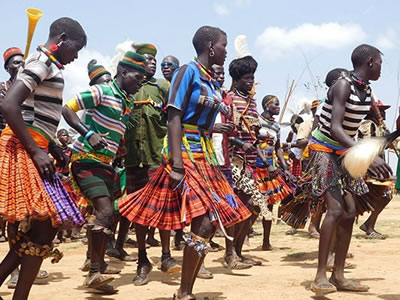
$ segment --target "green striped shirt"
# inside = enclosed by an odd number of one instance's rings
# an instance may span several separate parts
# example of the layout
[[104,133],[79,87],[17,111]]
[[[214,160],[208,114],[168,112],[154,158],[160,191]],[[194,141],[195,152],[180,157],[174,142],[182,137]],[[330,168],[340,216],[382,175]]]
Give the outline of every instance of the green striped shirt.
[[91,86],[89,90],[78,94],[76,97],[80,110],[86,110],[86,114],[84,122],[90,129],[99,134],[109,134],[105,138],[108,145],[103,149],[95,151],[85,139],[81,135],[73,145],[73,153],[86,152],[103,155],[110,157],[114,157],[118,149],[121,139],[125,133],[126,127],[133,104],[133,98],[120,89],[114,80],[111,84],[104,84]]

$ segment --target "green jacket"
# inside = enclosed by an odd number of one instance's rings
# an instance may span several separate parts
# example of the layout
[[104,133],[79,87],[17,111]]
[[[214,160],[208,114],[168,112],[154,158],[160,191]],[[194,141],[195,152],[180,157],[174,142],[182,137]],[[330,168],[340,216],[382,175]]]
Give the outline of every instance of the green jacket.
[[134,107],[131,116],[130,123],[127,127],[125,135],[126,146],[128,151],[125,160],[126,167],[134,167],[142,165],[159,165],[161,162],[161,152],[163,144],[163,140],[167,132],[167,118],[166,114],[163,110],[166,104],[168,97],[169,84],[166,80],[153,78],[148,81],[144,81],[143,85],[140,89],[134,96]]

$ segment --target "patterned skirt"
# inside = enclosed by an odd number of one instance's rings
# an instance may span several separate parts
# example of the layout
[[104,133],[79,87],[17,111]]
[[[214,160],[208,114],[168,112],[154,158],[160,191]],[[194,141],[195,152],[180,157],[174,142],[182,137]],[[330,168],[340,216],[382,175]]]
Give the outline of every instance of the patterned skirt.
[[58,176],[54,175],[51,182],[41,178],[30,156],[17,138],[13,135],[3,134],[0,139],[0,215],[10,222],[23,221],[31,218],[41,220],[51,219],[53,227],[57,227],[68,228],[72,226],[79,226],[83,224],[84,220],[81,214],[67,192]]
[[170,166],[162,164],[153,175],[151,179],[144,188],[121,199],[118,203],[121,215],[127,217],[131,222],[154,227],[164,230],[174,230],[181,229],[190,224],[194,218],[201,216],[208,213],[214,225],[218,226],[231,226],[248,218],[252,214],[234,194],[232,189],[218,166],[212,166],[206,159],[203,153],[193,153],[195,163],[189,158],[186,152],[182,152],[185,171],[185,178],[181,190],[173,190],[170,186],[169,172]]
[[238,190],[251,197],[252,202],[259,207],[261,216],[267,220],[272,220],[273,217],[272,212],[268,207],[266,199],[266,196],[261,193],[257,187],[256,183],[256,179],[254,177],[254,173],[252,169],[248,167],[242,158],[238,156],[231,156],[231,162],[232,170],[231,168],[232,176],[232,181],[235,189]]
[[379,206],[383,203],[388,203],[392,198],[392,188],[391,186],[369,183],[367,183],[369,191],[363,195],[356,195],[354,196],[356,207],[357,215],[362,215],[366,212],[370,212],[375,210]]
[[306,174],[302,174],[304,175],[297,181],[296,186],[295,192],[292,197],[288,197],[281,202],[280,210],[281,212],[281,219],[288,225],[296,229],[303,229],[311,216],[317,216],[318,214],[322,214],[325,210],[325,203],[322,198],[314,198],[311,193],[312,183],[312,177]]
[[255,175],[259,191],[266,196],[266,200],[268,204],[275,204],[283,200],[288,197],[291,197],[294,190],[294,188],[289,185],[285,180],[284,176],[278,168],[273,176],[268,172],[267,168],[257,167]]
[[331,189],[339,189],[342,193],[349,192],[355,195],[362,195],[368,193],[368,187],[363,179],[353,179],[344,169],[341,165],[341,156],[337,155],[337,154],[320,151],[312,151],[307,173],[312,174],[312,193],[314,197],[320,197],[327,191]]

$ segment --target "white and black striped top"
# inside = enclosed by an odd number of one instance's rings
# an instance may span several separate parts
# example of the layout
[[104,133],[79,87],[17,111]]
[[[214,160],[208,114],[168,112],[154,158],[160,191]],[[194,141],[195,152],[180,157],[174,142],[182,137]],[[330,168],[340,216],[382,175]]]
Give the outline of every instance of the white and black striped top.
[[[350,83],[351,93],[345,104],[345,109],[344,118],[342,126],[346,134],[352,137],[356,135],[362,121],[365,117],[370,111],[371,103],[371,89],[369,86],[366,92],[367,94],[365,100],[361,101],[356,92],[354,84],[351,79],[345,76],[346,77],[342,77]],[[319,121],[319,130],[329,138],[333,139],[330,134],[331,126],[331,117],[333,100],[328,98],[323,104],[322,109]]]
[[24,121],[27,124],[40,129],[47,134],[50,138],[54,137],[61,118],[62,100],[62,96],[64,85],[64,79],[61,71],[43,52],[39,51],[30,55],[27,59],[23,68],[20,69],[16,79],[23,82],[26,87],[32,92],[23,103],[21,109]]

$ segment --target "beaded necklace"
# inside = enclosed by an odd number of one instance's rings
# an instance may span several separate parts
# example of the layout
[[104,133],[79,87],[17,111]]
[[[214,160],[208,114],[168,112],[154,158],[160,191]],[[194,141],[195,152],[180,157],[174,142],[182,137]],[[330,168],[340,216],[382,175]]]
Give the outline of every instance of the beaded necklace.
[[219,103],[221,103],[222,99],[220,98],[222,97],[219,91],[220,90],[216,90],[215,85],[216,81],[211,74],[213,74],[208,69],[195,58],[192,61],[194,62],[200,71],[200,72],[204,74],[208,80],[213,91],[213,98],[214,102]]
[[366,90],[369,88],[369,81],[366,81],[359,77],[356,73],[352,72],[350,74],[352,80],[359,86],[363,89]]
[[59,69],[64,69],[64,67],[54,56],[49,50],[44,47],[46,46],[41,45],[38,47],[38,51],[40,51],[44,53]]
[[213,87],[216,81],[211,74],[213,73],[210,71],[202,64],[196,59],[193,59],[193,62],[195,62],[197,67],[198,67],[201,72],[205,75],[210,82],[212,82],[212,85]]

